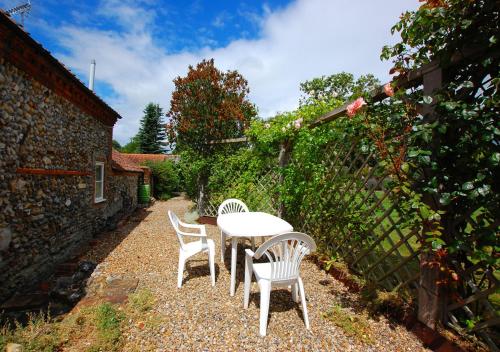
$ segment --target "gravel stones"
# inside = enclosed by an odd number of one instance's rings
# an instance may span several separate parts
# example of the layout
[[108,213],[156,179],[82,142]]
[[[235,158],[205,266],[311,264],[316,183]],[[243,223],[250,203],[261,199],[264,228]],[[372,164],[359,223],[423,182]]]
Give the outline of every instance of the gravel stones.
[[[255,281],[252,287],[249,309],[243,310],[243,246],[239,245],[236,293],[234,297],[229,296],[230,270],[230,247],[228,242],[224,264],[216,260],[216,285],[212,288],[207,258],[202,254],[192,257],[186,267],[182,289],[177,289],[176,284],[179,243],[166,215],[168,210],[172,210],[183,219],[193,206],[190,201],[177,197],[166,202],[160,201],[136,215],[123,227],[111,233],[87,254],[88,259],[101,262],[97,269],[99,273],[92,282],[95,287],[110,277],[133,277],[139,280],[138,289],[146,288],[154,292],[155,302],[152,312],[146,313],[142,321],[130,321],[124,332],[125,345],[122,350],[161,351],[174,350],[189,351],[194,350],[311,351],[420,351],[425,350],[419,340],[402,326],[392,325],[383,317],[368,317],[373,335],[373,343],[367,344],[350,337],[332,322],[323,318],[322,314],[330,309],[332,305],[342,303],[355,314],[366,314],[361,310],[358,296],[349,292],[346,287],[323,272],[312,261],[303,261],[301,271],[307,297],[311,331],[305,329],[300,305],[293,302],[289,291],[277,288],[272,291],[267,337],[259,337],[259,295]],[[217,227],[207,225],[207,235],[216,242],[218,254],[220,243],[220,232]],[[150,328],[144,328],[143,322],[151,318],[153,314],[158,322]]]

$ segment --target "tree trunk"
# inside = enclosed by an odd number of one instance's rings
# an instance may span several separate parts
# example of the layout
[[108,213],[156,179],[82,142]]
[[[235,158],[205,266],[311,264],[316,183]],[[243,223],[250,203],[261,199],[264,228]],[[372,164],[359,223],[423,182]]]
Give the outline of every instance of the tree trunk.
[[204,172],[202,172],[199,177],[198,180],[198,213],[200,217],[206,215],[205,213],[206,209],[207,193],[208,175]]

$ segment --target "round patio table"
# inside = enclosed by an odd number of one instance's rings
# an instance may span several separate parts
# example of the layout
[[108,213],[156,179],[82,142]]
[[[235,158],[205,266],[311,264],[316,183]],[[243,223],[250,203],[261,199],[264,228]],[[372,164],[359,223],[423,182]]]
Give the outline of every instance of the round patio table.
[[237,251],[238,239],[242,237],[250,238],[261,237],[271,237],[281,233],[293,231],[293,227],[289,223],[282,219],[267,213],[261,212],[242,212],[240,213],[231,213],[220,215],[217,219],[217,225],[223,232],[232,237],[231,242],[231,272],[230,295],[234,296],[235,291]]

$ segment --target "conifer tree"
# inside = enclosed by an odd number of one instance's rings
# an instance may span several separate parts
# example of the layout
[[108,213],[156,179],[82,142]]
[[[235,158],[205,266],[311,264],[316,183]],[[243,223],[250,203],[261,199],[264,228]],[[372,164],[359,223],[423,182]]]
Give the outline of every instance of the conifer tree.
[[147,154],[153,154],[164,153],[165,149],[164,145],[165,141],[165,129],[163,119],[163,115],[161,107],[157,104],[149,103],[144,110],[144,115],[141,120],[139,132],[137,136],[139,143],[139,152]]

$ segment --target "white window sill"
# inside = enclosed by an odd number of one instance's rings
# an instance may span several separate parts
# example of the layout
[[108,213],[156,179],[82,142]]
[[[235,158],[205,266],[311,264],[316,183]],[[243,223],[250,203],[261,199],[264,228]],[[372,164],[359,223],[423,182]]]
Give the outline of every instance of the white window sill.
[[108,199],[102,198],[98,199],[95,199],[94,202],[95,204],[104,202]]

